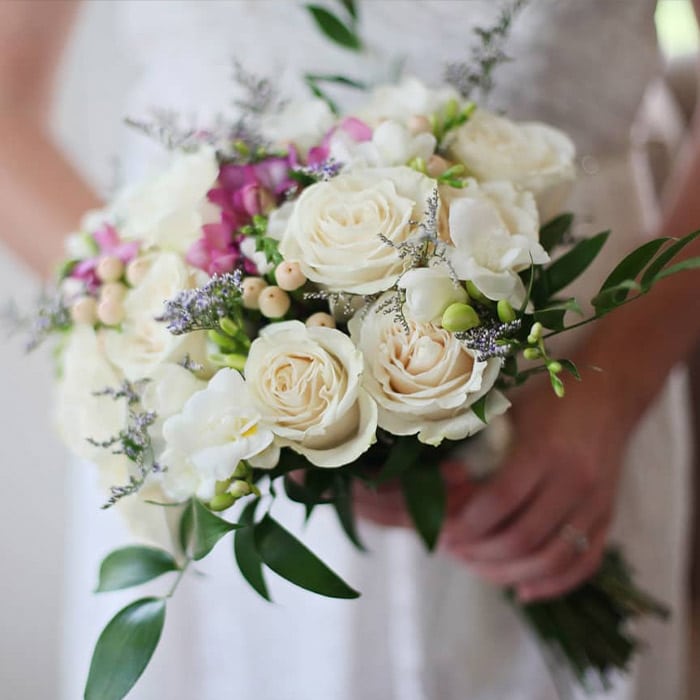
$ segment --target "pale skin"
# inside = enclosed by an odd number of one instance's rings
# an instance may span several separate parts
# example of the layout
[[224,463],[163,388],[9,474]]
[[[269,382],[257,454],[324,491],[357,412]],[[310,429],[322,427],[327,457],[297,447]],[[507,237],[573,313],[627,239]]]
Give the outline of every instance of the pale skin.
[[[599,564],[613,514],[623,456],[631,431],[662,387],[671,369],[688,356],[700,337],[700,314],[694,313],[699,273],[691,271],[660,283],[652,295],[599,321],[574,358],[583,373],[583,383],[567,382],[567,398],[557,399],[547,384],[534,384],[517,400],[511,413],[515,429],[514,447],[499,474],[488,483],[475,485],[466,480],[461,465],[443,465],[450,491],[449,514],[441,546],[489,581],[514,587],[523,601],[544,598],[567,592],[590,576]],[[50,138],[47,122],[54,68],[68,35],[79,3],[71,0],[0,1],[0,227],[6,243],[38,272],[46,276],[60,256],[65,233],[74,230],[84,212],[100,202]],[[677,168],[675,192],[658,235],[680,236],[700,227],[700,204],[696,183],[700,182],[700,122],[686,148],[688,159]],[[357,490],[360,514],[384,525],[404,525],[408,522],[397,492],[391,489],[378,495]],[[566,522],[587,536],[591,547],[581,554],[560,532]],[[700,255],[700,243],[689,248],[688,255]],[[593,366],[606,369],[603,374],[589,369]]]

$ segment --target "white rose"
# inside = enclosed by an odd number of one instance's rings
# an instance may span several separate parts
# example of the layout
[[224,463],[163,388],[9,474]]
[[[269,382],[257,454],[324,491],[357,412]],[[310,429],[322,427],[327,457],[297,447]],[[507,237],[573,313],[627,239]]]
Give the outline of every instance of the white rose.
[[405,125],[395,121],[385,121],[374,130],[371,140],[358,142],[342,129],[338,129],[331,138],[329,144],[329,156],[335,161],[344,165],[345,170],[370,167],[389,167],[405,165],[417,157],[427,161],[435,151],[436,140],[432,133],[411,134]]
[[88,438],[101,442],[106,441],[117,435],[127,424],[127,407],[125,401],[115,401],[111,396],[96,396],[95,392],[119,386],[123,380],[120,374],[108,360],[102,347],[100,335],[86,324],[75,326],[71,332],[62,355],[61,377],[57,386],[56,419],[59,434],[70,450],[78,456],[99,464],[109,471],[115,470],[119,473],[126,473],[126,457],[112,454],[112,450],[94,446],[88,442]]
[[465,289],[451,278],[446,266],[442,265],[437,267],[411,269],[402,275],[398,283],[399,288],[405,289],[405,302],[403,306],[403,312],[406,317],[418,322],[428,322],[439,323],[443,313],[450,304],[457,302],[466,302],[468,297]]
[[464,125],[452,132],[448,146],[448,152],[451,157],[463,163],[476,178],[482,181],[507,180],[531,192],[535,195],[542,220],[546,220],[559,213],[564,201],[568,195],[575,176],[575,146],[566,134],[550,126],[539,123],[516,123],[479,108]]
[[163,311],[163,303],[184,289],[191,288],[194,282],[186,265],[178,254],[171,252],[162,252],[149,255],[150,267],[141,282],[127,293],[124,302],[125,318],[120,329],[109,330],[105,334],[105,347],[108,358],[131,381],[152,376],[158,366],[167,362],[179,363],[188,355],[195,362],[206,365],[206,332],[200,331],[177,336],[168,331],[165,323],[155,320]]
[[320,99],[290,102],[279,112],[262,116],[262,130],[265,135],[278,145],[285,146],[291,142],[297,147],[304,157],[309,149],[318,144],[334,124],[334,117],[327,103]]
[[450,264],[460,280],[471,280],[484,295],[493,300],[506,299],[516,307],[524,301],[526,290],[518,273],[533,264],[542,264],[549,261],[549,257],[538,241],[538,221],[537,210],[533,197],[529,192],[517,190],[508,182],[483,183],[479,186],[472,179],[462,191],[460,197],[451,201],[449,217],[449,234],[454,247],[449,249]]
[[116,216],[120,223],[120,233],[123,239],[143,241],[146,245],[172,250],[184,254],[194,242],[200,238],[202,225],[211,219],[212,204],[206,200],[207,192],[214,186],[218,177],[219,169],[214,150],[208,147],[203,147],[193,153],[176,153],[168,170],[160,175],[126,191],[115,205]]
[[408,239],[413,231],[413,222],[423,218],[427,200],[434,187],[434,181],[410,168],[403,167],[358,171],[340,175],[330,181],[316,183],[305,190],[297,201],[280,246],[280,251],[287,261],[298,261],[306,277],[331,289],[361,294],[370,294],[390,288],[397,280],[404,266],[396,249],[380,240],[379,233],[397,245]]
[[[408,321],[408,331],[389,314],[378,312],[375,307],[363,316],[357,315],[349,324],[352,339],[364,355],[367,368],[364,375],[364,385],[379,406],[379,427],[397,435],[418,434],[419,441],[436,446],[444,439],[459,440],[479,431],[485,426],[470,407],[491,390],[500,371],[500,360],[477,361],[475,353],[466,349],[451,333],[432,324]],[[505,412],[510,404],[499,392],[491,391],[486,409],[488,417]],[[377,304],[388,298],[386,294]]]
[[252,344],[245,368],[245,376],[253,401],[276,436],[276,444],[281,447],[286,446],[303,455],[314,465],[322,467],[340,467],[353,461],[365,452],[375,440],[377,421],[377,406],[361,385],[364,363],[361,355],[347,335],[335,329],[319,327],[308,328],[298,320],[268,325]]
[[263,451],[272,443],[273,433],[260,424],[261,416],[250,400],[245,381],[237,371],[225,367],[213,377],[206,388],[192,395],[185,404],[181,412],[169,418],[163,426],[163,434],[166,444],[161,460],[166,469],[162,474],[162,488],[168,496],[176,500],[182,500],[193,495],[206,500],[214,497],[216,482],[230,478],[240,460],[247,460]]
[[373,125],[380,124],[383,120],[390,119],[405,123],[412,115],[428,115],[440,111],[450,100],[459,100],[459,94],[451,87],[445,87],[438,89],[429,88],[417,78],[410,76],[405,76],[399,83],[376,86],[372,91],[369,102],[360,111],[358,115],[362,120]]

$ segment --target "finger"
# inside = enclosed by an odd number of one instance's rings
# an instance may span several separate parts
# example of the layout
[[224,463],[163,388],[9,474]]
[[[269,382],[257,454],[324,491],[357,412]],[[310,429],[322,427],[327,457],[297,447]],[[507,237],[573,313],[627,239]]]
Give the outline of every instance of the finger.
[[353,486],[353,501],[356,514],[361,517],[383,526],[409,527],[410,519],[405,507],[403,495],[399,486],[395,484],[383,485],[377,489],[371,489],[356,481]]
[[[562,575],[570,568],[581,555],[573,542],[562,534],[561,525],[556,534],[545,542],[541,548],[528,556],[512,561],[492,563],[484,562],[470,563],[470,568],[479,576],[497,585],[504,586],[515,586],[532,583]],[[587,533],[597,530],[600,524],[609,522],[609,513],[603,514],[601,506],[589,507],[578,509],[565,523],[578,532]]]
[[490,562],[522,558],[536,551],[549,539],[560,530],[565,519],[576,509],[581,496],[572,481],[564,476],[558,475],[542,484],[541,490],[536,491],[532,499],[528,502],[500,529],[475,542],[455,546],[455,553],[469,562]]
[[543,479],[543,469],[533,462],[525,463],[512,459],[496,476],[486,483],[477,487],[460,515],[449,523],[445,535],[445,544],[449,546],[478,540],[512,517],[534,494]]
[[601,563],[607,537],[608,527],[607,522],[601,522],[590,535],[590,546],[588,550],[577,557],[572,564],[560,574],[527,583],[517,588],[517,594],[520,601],[526,603],[557,597],[566,593],[580,585],[596,573]]

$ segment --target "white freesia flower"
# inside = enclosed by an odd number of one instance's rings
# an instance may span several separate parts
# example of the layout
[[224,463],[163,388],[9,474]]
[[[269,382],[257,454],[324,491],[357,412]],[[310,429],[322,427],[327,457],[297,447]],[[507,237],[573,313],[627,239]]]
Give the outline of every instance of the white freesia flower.
[[294,210],[295,205],[295,201],[286,201],[278,208],[273,210],[269,215],[267,224],[266,235],[278,241],[282,240],[285,231],[288,225],[289,220]]
[[163,303],[184,289],[192,287],[194,282],[186,265],[178,254],[171,252],[151,253],[146,259],[150,262],[150,268],[140,283],[127,293],[124,302],[125,318],[120,329],[109,330],[105,334],[105,348],[108,358],[130,381],[152,376],[159,365],[168,362],[180,362],[188,355],[194,361],[206,366],[206,333],[202,331],[176,336],[168,331],[165,323],[155,320],[163,311]]
[[479,181],[507,180],[535,195],[542,220],[546,220],[558,213],[571,188],[575,175],[575,146],[567,135],[551,126],[535,122],[517,123],[478,108],[465,124],[451,133],[448,151],[451,157],[463,163]]
[[246,237],[240,242],[239,247],[242,254],[252,262],[253,262],[257,269],[259,275],[264,275],[270,272],[274,269],[274,265],[268,262],[267,257],[264,252],[255,250],[257,245],[255,238],[251,237]]
[[494,300],[506,299],[518,307],[525,298],[526,290],[518,273],[533,264],[542,264],[549,261],[549,257],[538,241],[538,221],[537,210],[533,197],[529,192],[516,190],[509,182],[484,183],[480,186],[471,180],[459,198],[453,200],[450,206],[449,221],[449,234],[454,247],[449,249],[449,261],[459,279],[472,281],[483,294]]
[[335,329],[319,327],[308,328],[298,320],[268,325],[252,344],[245,368],[246,381],[253,401],[276,436],[275,444],[279,447],[286,446],[303,455],[314,465],[322,467],[339,467],[354,461],[374,443],[377,423],[377,406],[360,384],[364,366],[362,356],[347,335]]
[[430,88],[414,76],[406,76],[399,83],[376,86],[372,91],[368,104],[362,109],[358,115],[362,120],[373,125],[379,124],[384,120],[389,119],[405,123],[413,115],[429,115],[441,110],[450,100],[459,100],[459,95],[452,87],[444,87],[437,89]]
[[[474,352],[467,350],[453,334],[433,324],[408,321],[409,332],[390,315],[379,312],[374,308],[364,315],[357,315],[349,324],[352,339],[365,357],[364,385],[379,406],[379,426],[396,435],[418,434],[418,441],[437,446],[444,439],[459,440],[479,431],[485,426],[471,409],[472,405],[491,390],[486,409],[488,417],[505,412],[510,404],[499,392],[491,391],[500,371],[500,359],[478,362]],[[377,303],[386,299],[386,294]]]
[[402,275],[398,282],[398,287],[405,290],[405,302],[403,306],[403,312],[406,317],[418,322],[428,322],[439,323],[443,313],[450,304],[457,302],[467,302],[468,295],[463,287],[455,284],[445,265],[435,267],[411,269]]
[[273,441],[273,433],[260,424],[261,416],[250,400],[245,381],[237,371],[225,367],[215,375],[206,388],[189,397],[181,412],[169,418],[163,426],[163,436],[167,446],[160,459],[166,468],[162,475],[162,488],[169,497],[179,500],[195,495],[203,499],[211,499],[215,493],[216,482],[229,478],[241,460],[247,460],[265,450]]
[[370,294],[387,289],[395,283],[404,267],[396,249],[380,239],[379,233],[397,245],[412,236],[414,222],[423,218],[427,200],[434,187],[434,181],[409,167],[399,167],[358,171],[340,175],[329,181],[316,183],[305,190],[296,203],[280,246],[280,251],[287,261],[297,261],[307,278],[330,288],[360,294]]
[[329,144],[329,156],[335,161],[344,165],[346,170],[370,167],[389,167],[406,165],[415,158],[421,158],[427,161],[434,152],[436,144],[436,140],[432,133],[411,134],[406,126],[396,121],[385,121],[374,130],[371,140],[359,142],[354,140],[351,135],[342,129],[338,129],[331,138]]
[[292,142],[303,155],[311,148],[319,143],[333,125],[334,117],[327,103],[319,98],[301,101],[291,101],[280,111],[273,114],[267,114],[262,116],[262,130],[264,134],[279,146],[285,146]]
[[115,206],[115,214],[120,223],[120,234],[124,240],[142,240],[146,247],[156,247],[177,251],[183,255],[194,242],[200,238],[202,225],[211,219],[212,204],[206,200],[207,192],[215,185],[219,170],[214,150],[209,147],[203,147],[193,153],[177,153],[168,169],[160,175],[124,192]]

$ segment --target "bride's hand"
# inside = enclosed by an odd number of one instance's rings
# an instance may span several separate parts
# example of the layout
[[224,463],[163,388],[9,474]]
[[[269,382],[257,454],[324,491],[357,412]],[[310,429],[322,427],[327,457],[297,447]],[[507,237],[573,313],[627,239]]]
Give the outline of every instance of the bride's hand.
[[495,584],[513,587],[521,600],[526,601],[554,597],[572,589],[594,574],[600,563],[613,513],[627,432],[617,419],[615,399],[608,393],[611,377],[599,373],[598,378],[589,376],[580,384],[569,381],[566,399],[556,399],[548,385],[540,383],[520,396],[511,413],[514,423],[514,446],[500,472],[486,483],[478,486],[459,514],[447,521],[441,542],[442,547],[469,565],[473,571]]

